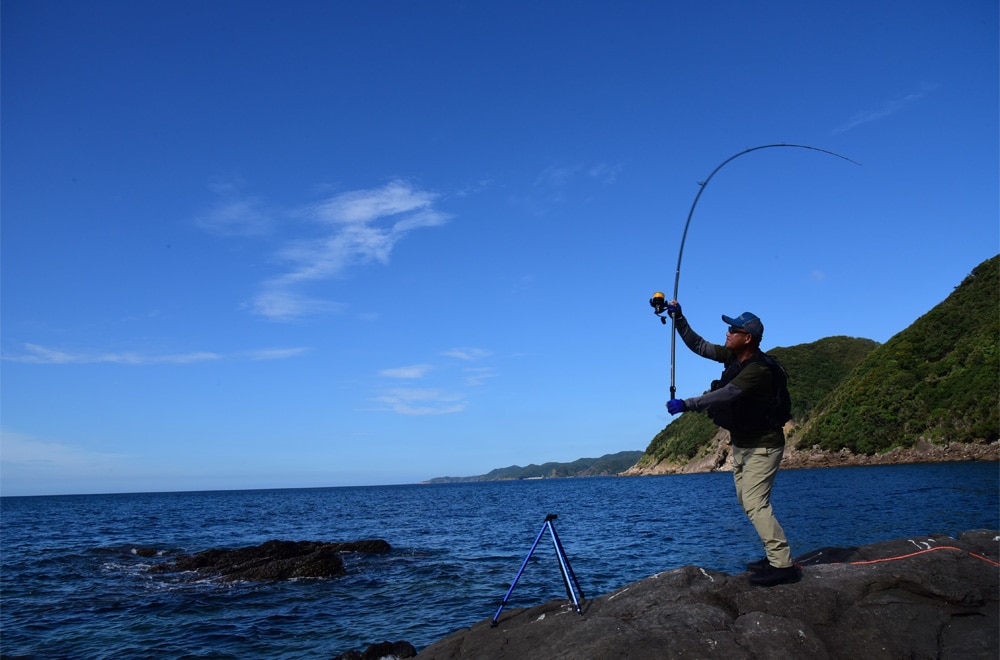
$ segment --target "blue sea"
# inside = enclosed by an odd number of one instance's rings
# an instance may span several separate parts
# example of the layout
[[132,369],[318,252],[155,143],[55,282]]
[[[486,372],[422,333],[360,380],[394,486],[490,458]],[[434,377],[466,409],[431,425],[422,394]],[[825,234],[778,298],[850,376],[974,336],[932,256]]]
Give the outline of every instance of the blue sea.
[[[690,564],[736,574],[763,553],[755,534],[736,504],[730,473],[631,478],[591,478],[373,487],[28,497],[0,499],[0,652],[4,657],[63,658],[327,658],[377,642],[407,640],[420,649],[454,631],[493,616],[549,514],[585,596],[591,598],[662,571]],[[895,538],[1000,528],[1000,488],[997,463],[956,463],[781,471],[772,501],[797,556],[828,545],[844,547]],[[255,545],[271,539],[344,541],[383,538],[394,550],[379,556],[347,556],[345,577],[270,583],[224,583],[187,574],[150,574],[147,567],[177,553]],[[567,598],[550,535],[546,532],[512,593],[507,609]],[[136,548],[156,548],[160,557],[139,557]]]

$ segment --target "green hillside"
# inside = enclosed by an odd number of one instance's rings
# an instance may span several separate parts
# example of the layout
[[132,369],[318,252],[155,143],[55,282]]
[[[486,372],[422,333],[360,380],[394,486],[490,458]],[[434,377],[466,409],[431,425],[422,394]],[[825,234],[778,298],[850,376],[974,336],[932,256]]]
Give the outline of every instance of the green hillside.
[[[812,343],[788,347],[776,347],[767,352],[782,363],[789,375],[789,391],[792,401],[793,424],[799,424],[821,400],[847,379],[855,367],[879,345],[871,339],[836,336],[822,339]],[[698,455],[716,433],[717,427],[704,413],[684,413],[669,424],[653,438],[639,465],[653,465],[663,460],[676,461],[687,461]]]
[[[857,454],[873,454],[916,444],[921,439],[932,442],[994,442],[1000,434],[1000,255],[981,264],[943,302],[881,346],[872,340],[834,336],[813,343],[769,350],[787,369],[793,406],[792,430],[789,439],[801,448],[816,447],[833,452],[846,448]],[[717,429],[703,413],[683,413],[655,436],[637,465],[652,466],[664,460],[684,463],[706,451]]]
[[1000,280],[1000,257],[995,257],[978,266],[948,298],[869,355],[849,380],[814,410],[813,421],[800,440],[800,446],[815,446],[832,452],[845,447],[856,453],[871,454],[913,445],[921,438],[931,442],[993,442],[1000,434]]

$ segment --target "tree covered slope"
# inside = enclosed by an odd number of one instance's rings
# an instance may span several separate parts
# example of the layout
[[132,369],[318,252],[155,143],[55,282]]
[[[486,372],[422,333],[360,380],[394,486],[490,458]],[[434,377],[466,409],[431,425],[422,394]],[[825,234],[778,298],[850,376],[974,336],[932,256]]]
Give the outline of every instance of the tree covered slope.
[[[913,446],[921,440],[932,443],[992,443],[1000,438],[1000,255],[980,264],[944,301],[881,346],[867,338],[831,337],[807,344],[768,350],[787,368],[794,418],[787,428],[789,442],[801,449],[815,447],[832,453],[846,448],[854,453],[870,455]],[[654,437],[636,467],[648,467],[662,463],[683,463],[709,452],[718,439],[716,426],[703,413],[685,413],[670,423]]]

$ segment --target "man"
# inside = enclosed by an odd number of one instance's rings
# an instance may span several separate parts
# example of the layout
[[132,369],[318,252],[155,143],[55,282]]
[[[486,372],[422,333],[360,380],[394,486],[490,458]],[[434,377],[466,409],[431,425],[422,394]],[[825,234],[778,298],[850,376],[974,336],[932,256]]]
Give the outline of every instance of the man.
[[687,399],[672,399],[666,404],[671,415],[689,411],[705,411],[716,423],[730,431],[734,480],[738,500],[765,546],[766,557],[747,565],[751,584],[767,586],[796,581],[801,575],[794,565],[786,536],[771,510],[770,493],[783,455],[785,440],[782,424],[771,420],[777,376],[765,360],[760,348],[764,327],[759,318],[748,311],[735,318],[723,315],[722,320],[729,325],[724,346],[709,343],[691,329],[677,301],[671,301],[667,308],[679,335],[690,350],[703,357],[723,363],[726,368],[720,380],[713,382],[712,391]]

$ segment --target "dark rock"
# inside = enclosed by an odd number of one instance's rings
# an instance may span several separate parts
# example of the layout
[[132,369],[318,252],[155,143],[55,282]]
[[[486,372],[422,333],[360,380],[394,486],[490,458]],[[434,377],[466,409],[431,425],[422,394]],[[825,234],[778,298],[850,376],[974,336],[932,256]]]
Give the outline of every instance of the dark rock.
[[349,552],[359,552],[371,554],[390,552],[391,546],[383,540],[366,540],[343,543],[330,543],[314,541],[303,541],[299,542],[272,540],[258,546],[236,549],[209,549],[193,555],[182,555],[171,561],[153,566],[148,571],[155,573],[194,571],[202,575],[212,575],[226,581],[273,581],[297,578],[320,578],[341,576],[345,573],[340,553]]
[[379,554],[391,552],[391,547],[389,543],[380,539],[370,539],[350,542],[329,544],[338,552],[355,552],[367,554]]
[[568,601],[555,601],[525,609],[504,610],[493,628],[489,618],[426,647],[417,657],[426,659],[573,658],[763,658],[854,659],[937,658],[960,660],[997,659],[1000,634],[1000,532],[983,530],[963,533],[956,539],[943,535],[888,541],[855,548],[825,548],[796,559],[803,572],[800,582],[767,588],[750,586],[746,574],[732,575],[689,566],[661,573],[585,603],[582,617]]
[[334,658],[334,660],[383,660],[389,658],[396,658],[401,659],[412,658],[416,656],[416,651],[412,644],[404,641],[399,641],[392,643],[385,641],[380,643],[371,645],[363,652],[349,651]]

